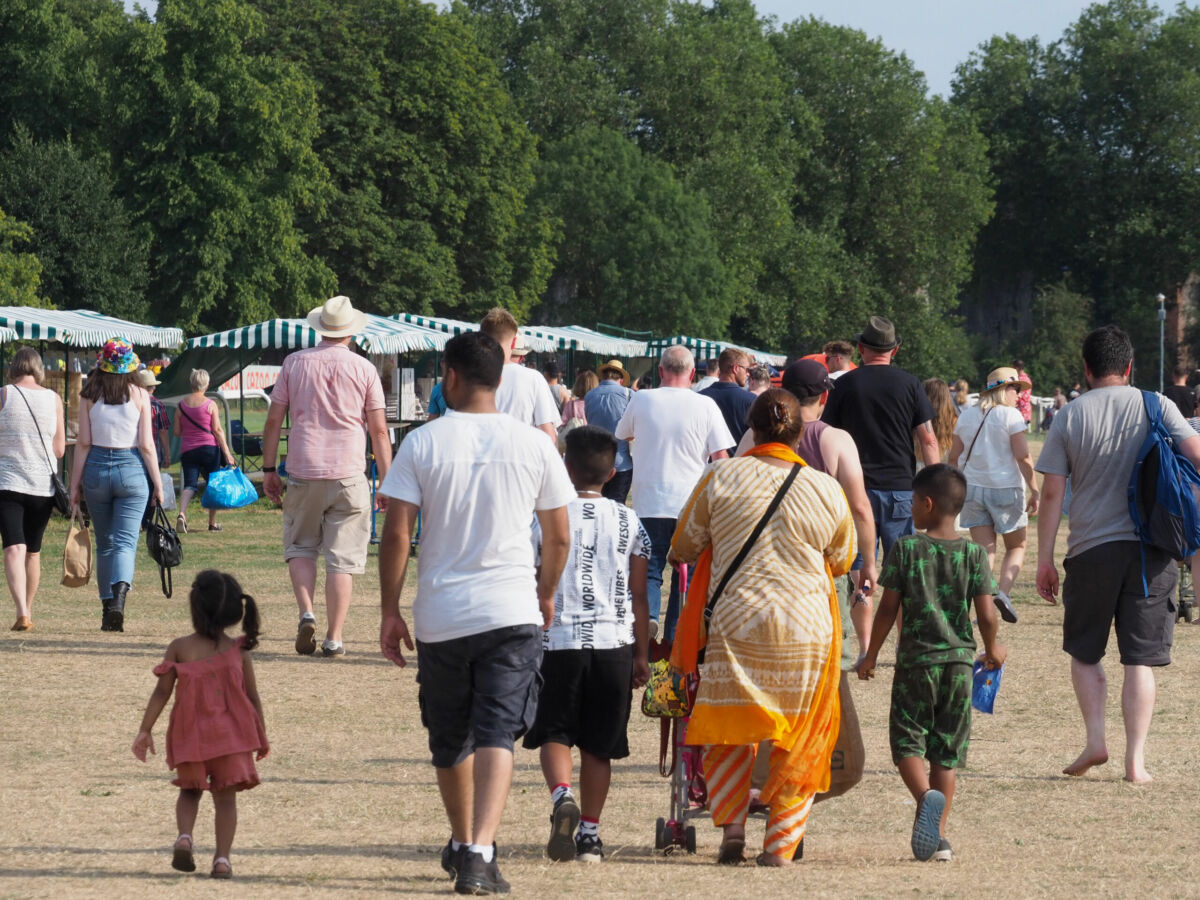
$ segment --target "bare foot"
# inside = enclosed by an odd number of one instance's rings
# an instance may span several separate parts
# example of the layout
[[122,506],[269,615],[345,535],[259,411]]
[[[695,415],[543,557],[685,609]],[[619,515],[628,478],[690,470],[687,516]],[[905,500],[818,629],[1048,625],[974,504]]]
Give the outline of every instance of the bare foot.
[[791,867],[793,864],[791,860],[783,858],[767,852],[764,852],[759,854],[756,860],[758,866],[763,867]]
[[1064,774],[1071,776],[1081,776],[1092,767],[1105,764],[1108,760],[1107,750],[1102,750],[1098,752],[1093,752],[1085,749],[1075,761],[1062,770]]
[[1127,770],[1124,780],[1129,783],[1134,784],[1150,784],[1153,780],[1152,776],[1141,766],[1133,770]]

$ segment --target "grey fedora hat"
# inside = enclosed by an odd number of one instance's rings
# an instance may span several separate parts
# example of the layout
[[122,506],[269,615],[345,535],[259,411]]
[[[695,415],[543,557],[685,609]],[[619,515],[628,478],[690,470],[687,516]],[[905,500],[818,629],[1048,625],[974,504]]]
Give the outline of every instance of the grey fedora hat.
[[855,343],[875,350],[884,351],[893,349],[899,345],[894,326],[890,320],[881,316],[871,316],[867,328],[855,336]]

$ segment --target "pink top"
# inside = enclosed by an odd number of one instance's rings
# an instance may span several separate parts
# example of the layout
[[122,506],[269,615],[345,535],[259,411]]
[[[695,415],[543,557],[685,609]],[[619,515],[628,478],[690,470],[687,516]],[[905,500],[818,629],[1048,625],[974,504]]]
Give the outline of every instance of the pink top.
[[374,367],[369,361],[357,355],[346,345],[323,341],[317,346],[287,356],[271,395],[271,403],[286,405],[291,421],[286,464],[289,476],[303,479],[336,480],[363,474],[366,466],[366,413],[385,406],[382,384]]
[[566,425],[573,418],[583,419],[586,423],[585,406],[585,402],[583,398],[573,397],[563,405],[561,424]]
[[157,677],[174,669],[176,674],[175,697],[167,732],[167,764],[172,770],[180,762],[200,762],[235,753],[258,750],[267,746],[264,726],[246,692],[241,654],[245,639],[238,638],[229,650],[204,659],[187,662],[162,662],[152,670]]
[[215,414],[215,403],[209,399],[201,407],[191,407],[186,402],[180,401],[178,413],[181,419],[180,453],[205,446],[217,446],[216,437],[211,433]]

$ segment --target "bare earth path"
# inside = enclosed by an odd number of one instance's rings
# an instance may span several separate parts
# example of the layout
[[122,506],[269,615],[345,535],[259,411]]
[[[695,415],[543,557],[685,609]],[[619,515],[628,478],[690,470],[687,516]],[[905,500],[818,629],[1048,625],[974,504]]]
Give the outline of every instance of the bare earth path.
[[[70,590],[57,586],[57,556],[66,527],[55,521],[46,542],[45,587],[33,612],[37,629],[25,637],[4,630],[0,639],[0,897],[189,897],[215,894],[258,897],[449,894],[437,855],[447,836],[417,711],[414,669],[397,670],[377,654],[377,582],[373,573],[358,580],[343,661],[298,657],[293,650],[295,610],[279,553],[280,513],[262,505],[223,516],[223,533],[188,535],[174,600],[163,599],[143,552],[124,634],[102,634],[93,588]],[[1022,622],[1002,629],[1010,658],[995,716],[976,715],[968,768],[962,773],[951,824],[957,862],[914,863],[907,849],[913,806],[889,761],[886,726],[890,667],[872,683],[853,686],[867,745],[867,777],[849,796],[818,807],[812,816],[804,863],[789,871],[716,868],[717,830],[700,820],[698,855],[665,857],[652,851],[654,819],[667,813],[667,783],[656,774],[658,725],[635,712],[631,725],[632,758],[618,765],[601,832],[610,856],[602,866],[552,865],[543,858],[548,802],[534,754],[518,750],[516,781],[500,836],[503,870],[518,895],[757,896],[1066,896],[1197,895],[1190,857],[1200,822],[1200,797],[1192,761],[1198,729],[1191,703],[1200,667],[1200,628],[1179,626],[1173,665],[1162,671],[1148,760],[1155,784],[1136,788],[1120,781],[1119,666],[1110,665],[1109,748],[1113,761],[1076,780],[1058,774],[1081,748],[1082,731],[1059,644],[1061,611],[1035,601],[1031,559],[1015,594]],[[163,760],[166,715],[155,730],[160,756],[140,765],[128,750],[153,682],[150,671],[171,638],[189,631],[185,592],[195,571],[215,564],[236,574],[263,605],[266,635],[255,659],[274,752],[260,767],[264,785],[242,797],[232,885],[208,880],[213,811],[206,798],[196,830],[199,871],[191,877],[169,869],[175,793]],[[750,821],[749,844],[761,840],[762,822]]]

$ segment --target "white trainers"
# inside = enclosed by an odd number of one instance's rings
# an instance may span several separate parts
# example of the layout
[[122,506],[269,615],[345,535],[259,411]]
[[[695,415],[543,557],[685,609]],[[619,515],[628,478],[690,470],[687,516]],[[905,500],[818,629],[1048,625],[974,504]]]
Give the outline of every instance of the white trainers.
[[326,639],[322,643],[321,652],[323,657],[336,657],[345,656],[346,652],[342,643]]

